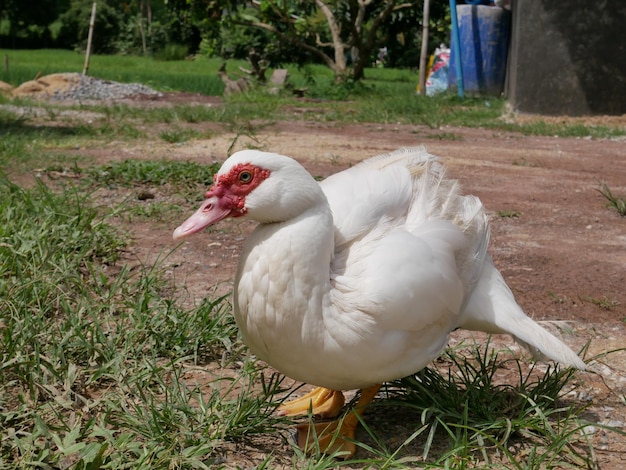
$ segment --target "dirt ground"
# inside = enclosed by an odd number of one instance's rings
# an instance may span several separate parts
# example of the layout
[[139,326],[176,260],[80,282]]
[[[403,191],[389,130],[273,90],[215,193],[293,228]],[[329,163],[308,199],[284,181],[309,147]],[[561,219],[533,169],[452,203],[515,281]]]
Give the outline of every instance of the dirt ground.
[[[465,192],[479,196],[491,215],[492,238],[490,252],[521,305],[531,317],[556,325],[565,341],[578,351],[589,342],[587,357],[598,357],[591,364],[591,371],[576,374],[577,388],[570,397],[577,401],[590,401],[589,419],[624,430],[626,425],[626,352],[603,353],[626,347],[626,218],[607,208],[607,202],[597,190],[603,180],[616,195],[626,196],[626,139],[598,140],[579,138],[533,137],[490,130],[459,128],[432,129],[421,126],[368,124],[352,125],[292,120],[286,115],[285,120],[257,128],[253,137],[238,137],[233,133],[222,133],[211,139],[172,144],[152,139],[131,147],[124,143],[114,144],[98,150],[77,150],[102,161],[136,158],[161,158],[190,160],[210,163],[225,160],[228,149],[236,138],[235,149],[250,147],[286,154],[298,159],[316,176],[327,176],[365,158],[406,146],[424,145],[447,165],[449,176],[461,182]],[[167,271],[178,288],[187,292],[191,300],[202,299],[216,284],[219,292],[230,292],[239,252],[251,225],[227,221],[213,230],[186,240],[166,261]],[[133,226],[132,258],[143,263],[152,261],[160,254],[175,247],[170,235],[175,227],[140,224]],[[626,467],[626,438],[597,428],[593,436],[597,460],[603,469],[616,470]],[[157,100],[152,105],[166,105],[179,101],[194,101],[209,106],[218,105],[215,100],[186,95],[171,95],[168,101]],[[276,442],[275,455],[290,451],[287,446]],[[453,342],[469,335],[462,332],[453,334]],[[162,196],[155,187],[156,202]],[[501,338],[503,344],[512,344],[508,338]],[[254,462],[239,462],[244,467]],[[626,118],[617,121],[626,126]]]

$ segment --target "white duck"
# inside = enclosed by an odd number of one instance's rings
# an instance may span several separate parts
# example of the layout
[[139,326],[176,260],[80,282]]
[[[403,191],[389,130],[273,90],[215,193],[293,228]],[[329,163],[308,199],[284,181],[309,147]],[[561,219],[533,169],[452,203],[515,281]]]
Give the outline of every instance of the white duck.
[[[487,253],[489,234],[487,215],[478,197],[460,195],[457,181],[445,179],[443,166],[422,148],[407,148],[366,160],[319,183],[298,163],[287,156],[250,150],[234,153],[222,166],[200,209],[174,231],[174,239],[190,235],[226,217],[241,217],[260,222],[243,248],[235,281],[234,315],[245,342],[253,353],[286,376],[319,387],[305,397],[283,405],[282,414],[312,413],[326,417],[338,416],[344,402],[342,390],[364,388],[355,409],[337,424],[315,424],[320,446],[354,454],[354,431],[363,408],[372,400],[383,382],[400,378],[421,370],[443,351],[450,332],[457,328],[510,334],[533,351],[568,366],[584,369],[586,365],[571,349],[524,314]],[[300,426],[300,444],[306,448],[311,429]],[[336,434],[349,439],[333,439]]]

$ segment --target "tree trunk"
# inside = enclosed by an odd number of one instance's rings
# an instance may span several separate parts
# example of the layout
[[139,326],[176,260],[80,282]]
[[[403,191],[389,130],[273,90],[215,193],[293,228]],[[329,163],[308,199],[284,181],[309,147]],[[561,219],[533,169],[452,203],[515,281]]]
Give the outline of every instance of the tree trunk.
[[143,23],[144,0],[140,0],[139,5],[139,10],[138,14],[137,21],[142,43],[142,51],[143,55],[147,55],[147,47],[146,36]]
[[316,4],[326,18],[330,30],[334,52],[334,66],[332,67],[335,75],[335,82],[343,82],[348,75],[347,63],[345,51],[347,47],[341,39],[340,28],[333,13],[327,5],[321,0],[315,0]]
[[[359,47],[360,51],[359,61],[355,64],[352,75],[355,80],[360,80],[364,78],[364,70],[368,63],[372,52],[377,44],[377,34],[378,30],[391,14],[396,7],[401,8],[408,6],[408,4],[396,5],[396,3],[392,1],[388,1],[384,8],[379,14],[371,23],[370,27],[365,37],[361,36],[360,38],[361,42]],[[370,2],[360,2],[358,3],[364,8]]]
[[151,4],[151,0],[146,0],[146,13],[147,23],[149,27],[151,26],[152,22],[152,15]]

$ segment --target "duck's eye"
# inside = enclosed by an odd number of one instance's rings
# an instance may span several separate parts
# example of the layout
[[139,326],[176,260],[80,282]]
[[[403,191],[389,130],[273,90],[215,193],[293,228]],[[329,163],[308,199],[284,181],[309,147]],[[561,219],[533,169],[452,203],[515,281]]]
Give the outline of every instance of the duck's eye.
[[253,173],[247,170],[243,170],[239,175],[239,182],[243,184],[247,184],[251,182],[253,178]]

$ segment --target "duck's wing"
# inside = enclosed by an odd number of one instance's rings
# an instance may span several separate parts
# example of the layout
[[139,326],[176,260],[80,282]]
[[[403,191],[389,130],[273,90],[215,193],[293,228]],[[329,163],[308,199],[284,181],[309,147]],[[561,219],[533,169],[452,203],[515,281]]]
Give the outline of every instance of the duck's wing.
[[426,152],[422,146],[414,149],[403,149],[368,159],[344,171],[335,174],[322,181],[320,185],[328,200],[333,214],[335,229],[335,243],[339,247],[356,239],[373,230],[384,219],[397,218],[406,216],[413,195],[412,178],[405,165],[397,163],[414,161],[418,165],[424,166],[436,158]]
[[445,180],[443,166],[422,147],[401,150],[369,159],[322,182],[322,187],[328,199],[334,216],[336,248],[331,270],[331,277],[336,294],[333,299],[341,305],[341,311],[364,311],[386,330],[410,332],[430,330],[438,345],[454,326],[468,296],[480,274],[488,240],[486,217],[477,198],[459,196],[456,181]]
[[320,183],[330,205],[334,217],[336,250],[338,254],[350,244],[362,245],[364,236],[370,239],[394,228],[401,227],[416,237],[440,236],[444,233],[456,233],[460,230],[464,236],[463,249],[456,242],[457,251],[455,258],[467,293],[469,293],[479,278],[483,263],[486,258],[489,235],[487,216],[479,199],[473,196],[460,196],[457,181],[445,178],[445,170],[436,157],[428,153],[423,146],[410,148],[404,148],[368,159],[345,171],[335,174]]

